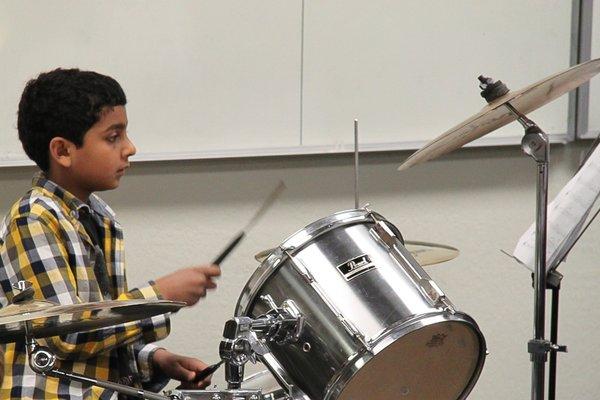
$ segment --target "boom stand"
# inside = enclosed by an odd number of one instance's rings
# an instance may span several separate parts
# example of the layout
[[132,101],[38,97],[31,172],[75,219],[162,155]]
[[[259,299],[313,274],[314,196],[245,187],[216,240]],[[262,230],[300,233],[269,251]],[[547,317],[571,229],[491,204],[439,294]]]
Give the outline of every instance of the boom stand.
[[531,396],[532,400],[543,400],[544,396],[545,376],[545,365],[549,351],[558,347],[545,339],[545,317],[546,263],[547,215],[549,142],[546,134],[533,122],[507,102],[506,107],[515,115],[525,130],[525,134],[522,140],[521,146],[524,152],[535,160],[538,168],[537,184],[536,219],[535,261],[534,278],[534,338],[528,342],[528,350],[532,364],[532,385]]

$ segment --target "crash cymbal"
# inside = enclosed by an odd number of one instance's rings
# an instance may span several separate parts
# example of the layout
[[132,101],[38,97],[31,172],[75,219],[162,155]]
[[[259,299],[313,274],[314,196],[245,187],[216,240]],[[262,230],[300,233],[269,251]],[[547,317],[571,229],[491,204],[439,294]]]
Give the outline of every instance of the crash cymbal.
[[459,255],[459,250],[453,247],[445,245],[434,243],[407,240],[405,243],[406,248],[421,266],[425,266],[437,264],[454,259]]
[[[453,247],[445,245],[433,243],[417,241],[405,241],[405,247],[418,262],[422,266],[437,264],[454,259],[459,255],[459,250]],[[261,263],[276,249],[272,248],[260,252],[255,255],[256,260]]]
[[140,300],[116,300],[75,304],[71,305],[60,305],[49,301],[27,300],[17,304],[12,304],[0,309],[0,343],[6,343],[25,339],[25,322],[30,321],[33,329],[33,336],[37,338],[54,336],[100,328],[143,319],[158,315],[176,311],[185,306],[185,303],[160,300]]
[[490,103],[479,112],[441,135],[410,156],[397,170],[405,170],[417,164],[433,159],[457,149],[470,142],[511,122],[518,118],[504,105],[508,102],[522,114],[527,114],[585,83],[600,71],[600,59],[596,59],[575,66],[550,76],[521,90],[509,92]]

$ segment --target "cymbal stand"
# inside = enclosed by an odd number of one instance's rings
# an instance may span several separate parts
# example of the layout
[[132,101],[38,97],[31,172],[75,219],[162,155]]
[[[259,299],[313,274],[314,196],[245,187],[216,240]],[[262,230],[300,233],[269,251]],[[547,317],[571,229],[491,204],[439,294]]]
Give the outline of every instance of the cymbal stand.
[[[540,400],[544,399],[545,379],[545,368],[548,352],[557,351],[564,351],[563,347],[545,339],[545,310],[547,282],[546,259],[547,227],[548,183],[549,140],[546,134],[531,120],[514,108],[508,101],[505,106],[515,115],[525,130],[525,134],[522,140],[521,146],[524,152],[535,160],[538,168],[538,176],[536,188],[537,197],[536,202],[536,233],[534,281],[534,338],[528,342],[528,349],[532,363],[532,385],[531,396],[532,400]],[[556,376],[554,372],[550,378],[555,380]],[[550,386],[555,388],[555,381]]]

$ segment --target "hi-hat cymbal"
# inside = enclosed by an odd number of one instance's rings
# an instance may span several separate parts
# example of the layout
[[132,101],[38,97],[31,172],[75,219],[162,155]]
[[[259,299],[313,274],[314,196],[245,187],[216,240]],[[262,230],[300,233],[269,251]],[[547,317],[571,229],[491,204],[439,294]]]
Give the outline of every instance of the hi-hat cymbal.
[[100,328],[143,319],[158,315],[176,311],[187,305],[185,303],[160,300],[116,300],[75,304],[71,305],[61,305],[47,301],[29,300],[16,304],[12,304],[0,309],[0,343],[6,343],[24,339],[26,322],[31,322],[33,336],[37,338],[54,336]]
[[[454,259],[459,255],[459,250],[453,247],[445,245],[433,243],[417,241],[407,241],[404,242],[406,248],[421,266],[433,265]],[[257,261],[262,263],[275,249],[271,248],[260,252],[254,256]]]
[[476,114],[434,139],[409,157],[397,170],[405,170],[417,164],[433,159],[457,149],[470,142],[511,122],[518,118],[504,106],[508,102],[522,114],[527,114],[585,83],[600,71],[600,59],[596,59],[575,66],[550,76],[523,89],[516,91],[510,91],[503,96],[493,101]]

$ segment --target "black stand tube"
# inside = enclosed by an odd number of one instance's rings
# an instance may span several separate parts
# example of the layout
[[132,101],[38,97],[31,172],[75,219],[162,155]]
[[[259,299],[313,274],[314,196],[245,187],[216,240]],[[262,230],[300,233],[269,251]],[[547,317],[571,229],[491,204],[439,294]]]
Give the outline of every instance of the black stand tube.
[[[560,288],[552,288],[551,322],[550,342],[557,343],[558,337],[558,319],[559,297],[559,292]],[[557,359],[557,353],[554,349],[550,351],[549,366],[549,375],[548,398],[550,400],[555,400],[556,392],[556,381]]]
[[555,400],[556,396],[557,366],[557,352],[567,352],[567,347],[557,345],[558,341],[559,306],[559,294],[563,275],[558,272],[554,269],[549,272],[547,278],[547,288],[552,291],[551,313],[550,340],[553,345],[549,353],[549,371],[548,394],[548,400]]

